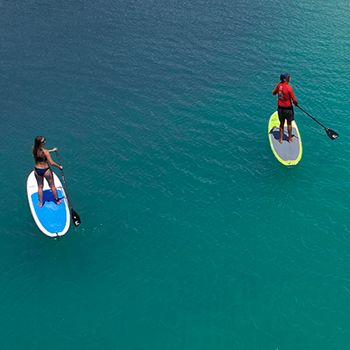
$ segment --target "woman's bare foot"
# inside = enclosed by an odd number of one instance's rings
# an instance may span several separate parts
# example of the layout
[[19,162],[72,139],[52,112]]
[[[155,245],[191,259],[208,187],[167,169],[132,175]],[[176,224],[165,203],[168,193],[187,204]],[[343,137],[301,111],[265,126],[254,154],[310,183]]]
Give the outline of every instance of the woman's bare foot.
[[43,204],[44,203],[40,202],[38,204],[39,208],[42,208]]
[[279,143],[282,144],[283,142],[283,140],[281,139],[279,139]]
[[60,205],[61,203],[61,199],[57,199],[56,202],[57,205]]
[[289,141],[287,142],[292,143],[293,141],[293,136],[287,140]]

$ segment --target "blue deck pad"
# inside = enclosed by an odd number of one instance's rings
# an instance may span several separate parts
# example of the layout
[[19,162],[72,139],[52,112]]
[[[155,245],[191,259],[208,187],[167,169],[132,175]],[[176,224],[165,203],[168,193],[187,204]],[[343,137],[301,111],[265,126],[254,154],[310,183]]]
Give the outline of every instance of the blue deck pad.
[[[66,210],[67,202],[65,198],[61,200],[61,205],[56,204],[53,194],[51,190],[43,190],[43,205],[40,209],[39,205],[38,192],[32,194],[31,199],[32,200],[36,215],[43,226],[47,231],[54,234],[55,233],[62,232],[66,224],[67,217]],[[63,198],[63,193],[57,188],[58,197]]]

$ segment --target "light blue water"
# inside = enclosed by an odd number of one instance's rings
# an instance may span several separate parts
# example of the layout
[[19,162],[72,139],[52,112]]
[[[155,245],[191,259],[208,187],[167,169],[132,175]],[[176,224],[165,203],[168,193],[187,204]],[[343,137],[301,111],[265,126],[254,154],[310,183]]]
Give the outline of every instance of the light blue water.
[[[0,1],[1,152],[0,159],[2,163],[0,273],[0,349],[278,349],[345,349],[349,347],[350,316],[349,137],[348,111],[350,35],[349,2],[342,0],[327,1],[297,0],[290,4],[274,1],[127,1],[63,2],[30,0],[23,2]],[[84,223],[59,241],[48,239],[39,232],[31,217],[25,193],[26,178],[32,168],[31,149],[33,138],[41,134],[47,138],[49,147],[58,147],[74,205]],[[296,117],[303,140],[304,156],[297,168],[285,168],[277,162],[269,148],[267,133],[268,118],[277,106],[271,93],[281,71],[289,71],[299,104],[327,126],[339,132],[340,139],[331,141],[320,126],[297,110]]]

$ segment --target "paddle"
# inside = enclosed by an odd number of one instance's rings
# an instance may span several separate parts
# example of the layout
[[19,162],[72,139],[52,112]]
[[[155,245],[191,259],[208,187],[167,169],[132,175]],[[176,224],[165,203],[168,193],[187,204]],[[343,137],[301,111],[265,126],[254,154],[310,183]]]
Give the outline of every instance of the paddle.
[[[60,169],[62,174],[62,178],[69,205],[71,213],[72,221],[75,227],[79,226],[81,224],[81,220],[79,215],[78,214],[73,208],[71,203],[71,199],[68,190],[67,182],[66,182],[63,169]],[[58,161],[59,159],[58,151],[56,150],[55,150],[57,157]]]
[[339,134],[333,130],[327,128],[322,124],[315,118],[298,105],[296,106],[307,115],[321,126],[323,127],[326,132],[328,136],[331,140],[334,140],[338,138]]

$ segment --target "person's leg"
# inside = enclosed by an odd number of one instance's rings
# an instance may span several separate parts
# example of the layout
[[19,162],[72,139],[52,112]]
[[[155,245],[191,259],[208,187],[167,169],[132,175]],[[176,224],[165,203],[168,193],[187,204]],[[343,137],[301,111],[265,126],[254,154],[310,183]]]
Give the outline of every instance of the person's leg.
[[45,172],[44,176],[46,180],[47,180],[52,191],[56,202],[57,204],[61,204],[61,200],[58,197],[57,190],[54,183],[53,173],[52,173],[51,169],[49,169]]
[[280,123],[279,132],[279,143],[283,144],[282,143],[283,141],[284,129],[285,119],[283,115],[283,111],[279,110],[278,109],[278,114]]
[[287,120],[288,126],[288,142],[293,142],[292,127],[292,122],[294,119],[294,112],[293,108],[290,110],[288,110]]
[[292,121],[287,120],[288,136],[288,142],[291,142],[289,143],[293,142],[292,127]]
[[37,181],[38,185],[38,189],[39,207],[41,208],[43,205],[43,176],[38,175],[36,172],[37,171],[34,171],[35,177]]

